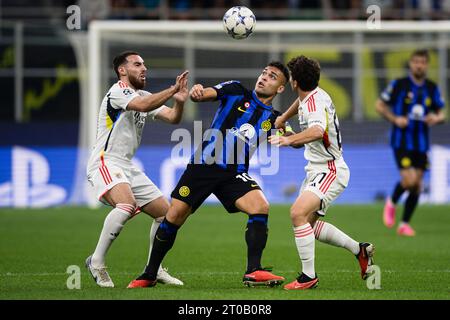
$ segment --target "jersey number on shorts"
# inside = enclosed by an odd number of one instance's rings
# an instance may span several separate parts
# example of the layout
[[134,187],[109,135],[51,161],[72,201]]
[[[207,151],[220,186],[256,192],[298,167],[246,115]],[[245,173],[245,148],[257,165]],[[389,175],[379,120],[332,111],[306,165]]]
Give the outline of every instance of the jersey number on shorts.
[[249,173],[243,173],[235,176],[237,177],[235,178],[239,178],[243,180],[243,182],[252,181],[256,181],[247,174]]
[[311,182],[310,185],[312,187],[316,187],[322,183],[327,173],[323,173],[325,172],[317,174]]

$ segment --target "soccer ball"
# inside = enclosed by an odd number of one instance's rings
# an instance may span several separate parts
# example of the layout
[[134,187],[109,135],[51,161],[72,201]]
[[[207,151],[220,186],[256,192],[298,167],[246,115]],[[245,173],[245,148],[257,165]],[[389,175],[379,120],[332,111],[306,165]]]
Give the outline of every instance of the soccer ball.
[[240,40],[246,38],[253,33],[255,27],[256,21],[255,16],[251,10],[244,6],[236,6],[229,9],[225,14],[223,18],[223,23],[224,29],[232,38]]

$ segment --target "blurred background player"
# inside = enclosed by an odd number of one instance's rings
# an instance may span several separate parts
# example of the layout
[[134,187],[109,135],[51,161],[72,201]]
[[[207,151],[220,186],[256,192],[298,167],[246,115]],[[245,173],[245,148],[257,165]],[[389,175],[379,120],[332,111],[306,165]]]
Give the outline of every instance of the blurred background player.
[[409,236],[414,236],[415,232],[409,223],[417,205],[422,187],[424,171],[428,169],[429,164],[427,154],[429,147],[429,127],[443,122],[445,117],[443,111],[444,103],[437,85],[426,77],[429,60],[428,50],[417,50],[412,53],[409,62],[409,76],[393,80],[382,93],[376,104],[376,110],[386,119],[393,124],[391,134],[391,146],[393,150],[397,165],[400,171],[401,180],[396,185],[391,195],[386,201],[383,214],[383,222],[389,229],[395,225],[395,206],[404,192],[408,190],[409,194],[405,202],[402,220],[397,229],[398,235]]
[[[143,90],[146,84],[146,75],[147,69],[142,58],[136,52],[126,51],[115,57],[113,61],[113,66],[119,81],[112,86],[102,101],[98,119],[97,140],[87,167],[88,180],[94,188],[97,197],[100,201],[113,207],[105,219],[98,243],[93,254],[87,258],[86,265],[97,284],[102,287],[115,287],[106,269],[105,256],[112,243],[118,236],[126,222],[139,212],[143,211],[155,219],[162,218],[169,208],[169,204],[160,191],[146,175],[132,164],[132,159],[140,143],[145,122],[149,119],[157,119],[174,124],[179,123],[182,116],[184,104],[188,96],[187,83],[187,71],[176,77],[176,83],[166,90],[153,94]],[[158,265],[158,281],[178,285],[184,284],[179,280],[172,277],[162,267]],[[150,252],[155,233],[160,223],[154,219],[150,232]],[[172,109],[163,105],[166,101],[173,97],[175,101]]]
[[200,102],[220,100],[220,105],[210,128],[215,130],[224,138],[210,137],[199,146],[171,195],[172,201],[169,211],[157,231],[149,263],[144,273],[130,283],[129,288],[154,286],[156,283],[158,266],[174,243],[178,229],[182,226],[187,218],[213,193],[218,198],[229,213],[242,211],[248,215],[248,221],[245,236],[248,249],[247,254],[247,267],[243,280],[246,285],[280,285],[285,278],[273,274],[261,266],[261,257],[267,241],[269,204],[258,184],[248,174],[249,160],[257,146],[254,140],[265,141],[279,113],[273,109],[271,104],[276,95],[283,92],[289,76],[287,68],[279,62],[271,62],[264,69],[258,78],[253,91],[248,90],[237,81],[230,81],[206,88],[199,84],[194,85],[189,93],[193,102]]
[[374,252],[374,246],[369,243],[359,243],[331,224],[323,221],[318,221],[319,217],[324,217],[329,206],[347,187],[350,175],[350,171],[342,156],[341,135],[339,128],[339,123],[333,103],[329,95],[318,86],[320,75],[320,67],[318,62],[303,55],[292,59],[287,65],[291,74],[291,87],[298,95],[298,99],[276,121],[275,125],[280,128],[284,128],[284,123],[293,116],[298,114],[301,132],[288,136],[273,135],[269,137],[270,144],[281,146],[305,146],[304,156],[309,162],[305,168],[306,176],[303,182],[299,195],[290,209],[290,214],[294,230],[296,247],[302,263],[302,272],[296,280],[284,286],[285,290],[302,290],[316,287],[318,283],[318,278],[315,272],[315,238],[322,242],[347,249],[355,255],[359,262],[363,279],[367,278],[368,267],[372,264],[372,256]]

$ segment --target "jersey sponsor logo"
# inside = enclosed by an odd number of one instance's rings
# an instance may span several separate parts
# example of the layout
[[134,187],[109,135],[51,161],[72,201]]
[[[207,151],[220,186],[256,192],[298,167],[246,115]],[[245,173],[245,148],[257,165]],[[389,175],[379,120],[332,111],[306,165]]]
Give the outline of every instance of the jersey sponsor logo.
[[270,120],[266,120],[261,123],[261,128],[262,130],[267,132],[268,131],[272,128],[272,124],[271,124]]
[[137,128],[142,129],[144,126],[146,121],[147,115],[147,113],[143,112],[134,112],[134,122]]
[[190,192],[190,191],[189,187],[185,186],[182,186],[179,190],[179,192],[180,196],[185,197],[189,196]]
[[427,97],[425,100],[425,105],[426,107],[430,107],[431,106],[431,102],[432,102],[430,97]]
[[253,145],[249,140],[253,138],[255,136],[256,132],[255,128],[251,124],[247,123],[242,124],[239,129],[235,127],[231,128],[229,132],[234,135],[241,140],[253,146]]
[[256,132],[253,126],[254,125],[248,124],[250,123],[245,123],[239,128],[239,132],[243,135],[248,139],[252,139],[255,135]]
[[420,104],[415,104],[412,108],[410,113],[409,115],[410,119],[420,121],[424,120],[425,114],[425,108]]

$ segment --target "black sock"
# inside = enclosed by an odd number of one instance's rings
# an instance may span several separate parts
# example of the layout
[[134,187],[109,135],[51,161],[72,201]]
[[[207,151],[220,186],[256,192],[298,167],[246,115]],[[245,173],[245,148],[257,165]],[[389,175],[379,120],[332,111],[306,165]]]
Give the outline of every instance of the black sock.
[[160,265],[163,259],[167,253],[172,247],[174,243],[179,226],[175,225],[164,219],[158,228],[154,238],[153,246],[148,264],[145,269],[144,274],[137,279],[156,280],[157,273]]
[[394,204],[396,204],[403,193],[404,193],[405,189],[402,187],[401,182],[398,182],[392,194],[391,199]]
[[247,269],[246,273],[250,273],[257,269],[261,269],[261,260],[262,254],[266,244],[268,235],[268,227],[267,229],[268,215],[266,214],[254,214],[249,216],[245,237],[248,249],[247,254]]
[[406,200],[404,210],[402,221],[402,222],[409,223],[410,220],[417,205],[419,199],[420,193],[411,192]]

